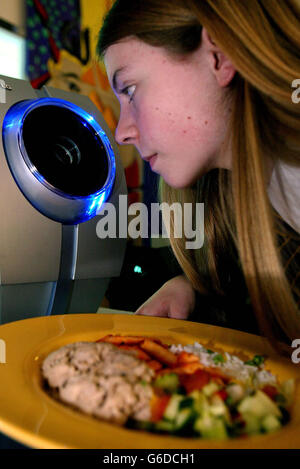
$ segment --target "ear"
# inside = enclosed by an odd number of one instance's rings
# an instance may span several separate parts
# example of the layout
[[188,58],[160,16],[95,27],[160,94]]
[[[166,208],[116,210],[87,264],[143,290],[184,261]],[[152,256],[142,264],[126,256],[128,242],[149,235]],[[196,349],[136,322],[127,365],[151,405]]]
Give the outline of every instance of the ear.
[[208,57],[209,63],[210,68],[216,79],[220,87],[224,87],[228,86],[231,82],[236,72],[236,70],[232,63],[226,55],[218,48],[209,35],[206,29],[204,27],[202,30],[202,44],[206,51]]

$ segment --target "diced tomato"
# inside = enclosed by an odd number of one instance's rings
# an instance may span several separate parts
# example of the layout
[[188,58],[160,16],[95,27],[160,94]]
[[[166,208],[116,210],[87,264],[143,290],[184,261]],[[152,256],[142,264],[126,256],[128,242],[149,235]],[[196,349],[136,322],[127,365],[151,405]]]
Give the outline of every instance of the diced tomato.
[[159,396],[155,395],[152,402],[151,411],[152,417],[151,415],[151,420],[154,422],[161,420],[171,397],[171,395],[164,394],[164,395]]
[[219,396],[224,402],[228,397],[228,393],[224,390],[220,390],[216,392],[215,395]]
[[271,385],[267,385],[263,387],[262,390],[270,399],[274,400],[278,393],[278,391],[276,387]]
[[181,375],[179,376],[180,382],[181,385],[185,388],[187,393],[189,393],[195,390],[199,390],[203,388],[210,380],[210,375],[206,372],[202,370],[198,370],[193,374],[187,374]]

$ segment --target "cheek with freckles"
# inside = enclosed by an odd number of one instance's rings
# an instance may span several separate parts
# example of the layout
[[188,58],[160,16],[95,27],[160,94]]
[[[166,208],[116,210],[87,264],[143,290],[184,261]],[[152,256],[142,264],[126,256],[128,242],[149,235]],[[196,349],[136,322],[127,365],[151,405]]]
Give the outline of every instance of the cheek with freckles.
[[194,119],[190,116],[187,116],[186,119],[183,119],[181,124],[180,135],[187,137],[193,141],[197,142],[198,141],[202,141],[203,137],[202,138],[204,124],[201,124],[201,122],[196,122],[196,119]]
[[182,124],[180,120],[170,111],[165,111],[158,106],[153,108],[153,112],[150,111],[146,118],[145,114],[142,125],[144,129],[148,128],[148,132],[154,136],[157,143],[162,144],[170,139],[174,140],[178,139],[178,132]]

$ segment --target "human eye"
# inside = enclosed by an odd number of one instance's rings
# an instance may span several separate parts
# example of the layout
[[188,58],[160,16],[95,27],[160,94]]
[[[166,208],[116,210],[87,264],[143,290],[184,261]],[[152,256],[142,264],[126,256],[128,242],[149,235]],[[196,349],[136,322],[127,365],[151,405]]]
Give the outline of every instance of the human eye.
[[136,87],[135,85],[131,85],[126,87],[121,90],[121,93],[126,96],[129,97],[129,102],[132,102],[134,95],[134,94]]

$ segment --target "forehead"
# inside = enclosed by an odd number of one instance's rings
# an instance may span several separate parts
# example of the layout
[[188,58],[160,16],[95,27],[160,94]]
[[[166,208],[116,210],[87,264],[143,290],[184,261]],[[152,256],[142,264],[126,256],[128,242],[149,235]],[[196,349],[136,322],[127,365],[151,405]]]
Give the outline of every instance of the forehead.
[[154,47],[134,38],[129,38],[108,47],[104,57],[104,61],[109,78],[111,79],[115,71],[119,69],[129,70],[138,66],[143,67],[150,62],[153,64],[167,61],[169,58],[166,50],[160,47]]

